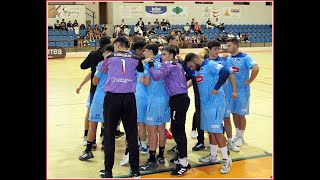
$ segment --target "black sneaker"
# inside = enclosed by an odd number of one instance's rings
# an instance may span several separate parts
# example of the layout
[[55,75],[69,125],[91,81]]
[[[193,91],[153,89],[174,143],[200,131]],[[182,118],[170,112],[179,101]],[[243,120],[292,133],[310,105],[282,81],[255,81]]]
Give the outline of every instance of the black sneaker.
[[82,161],[88,160],[89,159],[94,158],[92,151],[86,152],[85,150],[81,156],[79,156],[79,160]]
[[132,174],[133,178],[141,178],[141,174],[140,171],[134,171],[130,170],[131,172],[131,176]]
[[125,133],[120,131],[121,130],[117,130],[115,136],[116,140],[117,139],[123,136]]
[[106,172],[105,170],[101,170],[99,173],[100,178],[113,178],[112,171],[108,171]]
[[180,164],[178,165],[177,165],[175,170],[171,172],[171,175],[180,175],[184,174],[187,170],[191,169],[191,165],[189,163],[187,166],[183,166]]
[[164,156],[157,155],[156,157],[157,161],[161,164],[165,164]]
[[205,149],[205,145],[202,143],[197,143],[192,149],[192,151],[198,151],[202,149]]
[[158,165],[157,161],[153,162],[150,162],[149,159],[145,162],[147,163],[145,163],[141,166],[140,166],[139,170],[142,171],[147,171],[156,169],[158,166]]
[[177,146],[172,147],[171,149],[167,150],[167,153],[176,153],[177,151]]

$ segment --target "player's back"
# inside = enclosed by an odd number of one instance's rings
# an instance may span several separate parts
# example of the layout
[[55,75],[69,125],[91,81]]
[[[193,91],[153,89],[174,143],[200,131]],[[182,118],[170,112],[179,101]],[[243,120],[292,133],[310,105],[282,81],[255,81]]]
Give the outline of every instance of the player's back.
[[219,71],[223,66],[215,61],[205,60],[201,67],[199,71],[195,71],[196,80],[197,82],[200,96],[200,100],[201,104],[206,105],[212,105],[220,103],[224,103],[224,91],[222,87],[218,91],[218,95],[213,94],[209,95],[214,88],[219,78]]
[[[231,98],[233,89],[232,88],[231,82],[229,77],[226,82],[223,85],[223,89],[227,98]],[[222,65],[230,71],[231,71],[230,69],[226,58],[223,58],[219,56],[214,60],[218,63]]]
[[[150,83],[148,87],[148,92],[149,100],[159,100],[157,99],[168,100],[169,98],[166,88],[165,88],[163,80],[161,80],[155,81],[151,76],[150,79]],[[154,59],[154,68],[158,70],[160,68],[162,64],[159,60],[160,59]]]
[[136,71],[136,82],[137,80],[136,86],[136,90],[135,94],[136,98],[143,98],[143,99],[147,98],[148,94],[147,86],[144,85],[140,80],[140,78],[146,77],[150,77],[150,74],[148,68],[148,64],[145,62],[143,62],[144,72],[140,72]]

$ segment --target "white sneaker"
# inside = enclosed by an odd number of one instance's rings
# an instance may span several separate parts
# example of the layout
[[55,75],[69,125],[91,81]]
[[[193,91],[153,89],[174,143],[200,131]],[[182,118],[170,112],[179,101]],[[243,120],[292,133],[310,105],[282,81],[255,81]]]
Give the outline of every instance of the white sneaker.
[[87,136],[84,136],[83,139],[83,146],[86,146],[87,144]]
[[197,132],[194,130],[192,130],[190,134],[191,138],[193,139],[197,139]]
[[227,144],[227,148],[235,152],[239,152],[241,150],[236,146],[235,146],[233,142],[228,142]]
[[233,141],[234,145],[239,147],[244,145],[245,144],[244,139],[243,137],[239,137],[235,140],[237,141]]
[[221,161],[222,167],[220,171],[221,174],[226,174],[230,172],[230,167],[232,163],[232,161],[229,157],[228,159],[224,159]]
[[209,163],[209,162],[214,163],[219,163],[220,161],[219,157],[216,155],[215,157],[210,154],[211,155],[209,155],[205,157],[200,157],[199,160],[200,162]]
[[101,145],[104,139],[104,136],[100,136],[100,141]]
[[121,166],[125,166],[123,165],[129,164],[129,152],[126,156],[125,154],[121,162],[120,163]]

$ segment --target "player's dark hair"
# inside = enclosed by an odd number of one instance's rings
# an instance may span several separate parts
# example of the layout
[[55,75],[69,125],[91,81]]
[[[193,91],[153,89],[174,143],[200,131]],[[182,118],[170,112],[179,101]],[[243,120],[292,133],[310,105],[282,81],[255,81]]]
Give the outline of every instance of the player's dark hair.
[[104,36],[100,38],[99,43],[99,47],[102,48],[106,45],[111,43],[111,37],[109,36]]
[[174,40],[176,37],[176,35],[173,35],[171,34],[167,36],[166,39],[167,43],[171,42],[170,41],[170,40]]
[[145,44],[144,49],[152,50],[153,54],[153,55],[157,55],[159,49],[157,44],[153,43],[150,43],[146,45]]
[[131,47],[131,50],[135,51],[135,50],[139,49],[143,49],[146,44],[146,42],[144,41],[139,40],[139,41],[134,42]]
[[176,54],[179,54],[179,47],[175,45],[168,45],[174,47],[176,50]]
[[207,47],[210,49],[213,47],[220,47],[220,43],[216,40],[210,40],[208,43]]
[[197,55],[193,53],[189,53],[185,56],[184,63],[185,65],[189,62],[194,60],[197,56]]
[[239,46],[238,41],[237,39],[233,37],[228,37],[230,38],[227,38],[226,42],[231,42],[236,45]]
[[108,44],[104,46],[103,50],[106,51],[114,52],[114,47],[112,46],[114,45]]
[[168,54],[173,54],[173,57],[174,59],[177,53],[176,50],[177,49],[172,46],[168,46],[166,47],[161,51],[166,51],[170,53]]
[[121,47],[123,47],[128,48],[129,46],[129,44],[128,39],[124,36],[118,36],[113,42],[113,44],[117,42],[119,42]]

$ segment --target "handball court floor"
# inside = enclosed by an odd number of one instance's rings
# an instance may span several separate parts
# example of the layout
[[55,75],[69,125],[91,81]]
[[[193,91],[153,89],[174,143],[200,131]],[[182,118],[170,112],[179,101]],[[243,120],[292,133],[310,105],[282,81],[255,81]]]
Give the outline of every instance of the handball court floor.
[[[88,161],[79,161],[78,158],[86,147],[82,145],[82,139],[84,128],[84,119],[86,112],[86,102],[89,90],[89,82],[82,88],[80,94],[76,94],[76,89],[89,70],[80,70],[80,63],[85,59],[86,55],[82,57],[68,57],[60,59],[48,59],[47,70],[47,178],[99,178],[98,172],[104,168],[104,153],[100,149],[102,144],[99,143],[100,123],[97,129],[97,140],[98,146],[96,151],[93,151],[94,158]],[[188,141],[188,160],[192,167],[187,173],[181,177],[186,178],[270,178],[273,174],[273,87],[273,62],[272,48],[244,48],[240,50],[251,55],[258,64],[260,68],[258,76],[251,85],[250,109],[250,113],[247,117],[247,125],[245,133],[245,138],[246,144],[240,148],[241,152],[229,152],[233,162],[230,173],[225,175],[220,174],[221,164],[202,164],[198,161],[198,157],[209,155],[209,148],[208,135],[205,133],[205,141],[206,149],[201,151],[194,152],[190,149],[196,144],[197,140],[190,137],[194,107],[194,97],[193,88],[190,88],[188,93],[191,101],[187,115],[186,126],[186,133]],[[169,173],[175,166],[168,161],[174,156],[166,153],[167,149],[173,147],[175,143],[173,139],[168,139],[166,146],[165,154],[166,163],[163,165],[159,165],[158,169],[153,171],[142,172],[142,178],[175,178]],[[129,177],[129,166],[120,166],[119,164],[122,159],[125,149],[125,136],[116,140],[115,164],[113,170],[113,174],[115,178],[124,178]],[[148,156],[140,154],[140,166],[147,160]],[[185,50],[180,54],[184,58],[187,52],[195,52],[192,50]],[[220,149],[217,155],[221,157]],[[121,123],[121,131],[124,131],[122,125]],[[235,130],[233,126],[233,135],[235,134]]]

